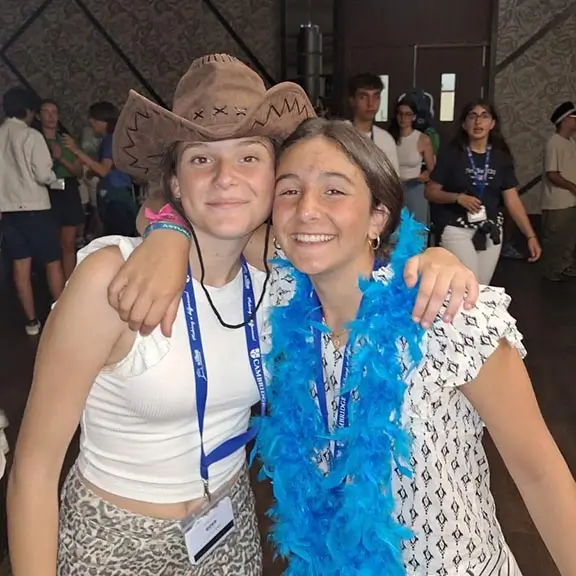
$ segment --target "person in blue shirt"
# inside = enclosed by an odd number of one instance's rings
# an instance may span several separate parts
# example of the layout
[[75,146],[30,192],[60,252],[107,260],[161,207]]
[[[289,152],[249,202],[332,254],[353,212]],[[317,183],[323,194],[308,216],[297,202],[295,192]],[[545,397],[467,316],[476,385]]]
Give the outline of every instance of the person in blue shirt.
[[97,160],[84,153],[72,139],[64,137],[66,147],[71,150],[90,171],[100,178],[98,194],[98,207],[100,215],[106,234],[129,236],[137,236],[135,223],[136,219],[137,209],[133,193],[131,177],[126,173],[116,168],[113,159],[113,134],[119,114],[118,109],[111,102],[102,101],[91,105],[89,109],[89,123],[95,135],[102,137]]

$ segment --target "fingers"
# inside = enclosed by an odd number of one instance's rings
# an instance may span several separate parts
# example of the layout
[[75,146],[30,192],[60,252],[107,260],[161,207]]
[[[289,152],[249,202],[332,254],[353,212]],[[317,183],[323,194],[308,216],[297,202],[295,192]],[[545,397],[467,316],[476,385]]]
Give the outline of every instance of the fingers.
[[462,306],[468,310],[476,305],[479,295],[479,285],[473,273],[470,270],[459,268],[451,268],[434,273],[434,270],[428,270],[422,278],[412,316],[414,321],[419,323],[426,329],[430,327],[448,300],[442,319],[446,322],[451,322]]
[[453,276],[450,272],[443,272],[437,276],[434,284],[430,292],[426,308],[422,317],[421,324],[426,329],[430,327],[437,317],[442,307],[443,307],[450,290]]
[[123,273],[122,274],[122,268],[116,275],[111,283],[108,288],[108,301],[111,307],[115,309],[115,310],[119,310],[119,306],[120,296],[127,284],[127,279]]
[[[126,305],[127,321],[131,330],[135,332],[140,332],[144,335],[148,334],[160,323],[161,315],[159,315],[156,323],[147,332],[143,328],[145,325],[145,319],[150,318],[151,313],[157,305],[156,301],[153,305],[152,300],[146,292],[137,293],[133,303],[129,310],[128,309],[130,300],[127,299]],[[121,311],[123,311],[124,303],[124,297],[121,298]]]
[[161,325],[161,329],[164,336],[168,337],[172,337],[172,328],[177,316],[179,306],[180,302],[180,295],[173,300],[165,314],[162,320]]
[[420,262],[420,256],[416,256],[409,259],[406,264],[404,269],[403,276],[407,287],[411,288],[415,286],[417,282],[418,278],[418,270]]
[[466,311],[474,308],[478,300],[479,286],[475,276],[470,270],[458,271],[453,277],[450,283],[450,292],[448,304],[442,318],[446,322],[452,322],[462,305]]
[[125,286],[119,296],[117,310],[120,317],[124,322],[129,323],[131,319],[131,312],[133,307],[137,300],[143,297],[142,291],[137,284],[132,283]]
[[429,328],[424,323],[424,319],[430,299],[434,291],[434,289],[436,278],[430,275],[424,275],[421,279],[417,296],[414,308],[413,307],[412,317],[414,321],[421,324],[425,328]]

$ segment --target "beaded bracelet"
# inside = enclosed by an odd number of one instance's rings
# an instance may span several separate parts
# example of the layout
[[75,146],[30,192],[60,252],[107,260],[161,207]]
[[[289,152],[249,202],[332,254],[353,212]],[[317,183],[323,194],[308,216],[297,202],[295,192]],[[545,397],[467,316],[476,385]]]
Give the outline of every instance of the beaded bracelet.
[[149,223],[143,232],[143,238],[146,238],[149,234],[151,232],[155,230],[170,230],[174,231],[179,232],[186,236],[188,240],[191,240],[191,234],[189,230],[183,226],[171,222],[161,221]]

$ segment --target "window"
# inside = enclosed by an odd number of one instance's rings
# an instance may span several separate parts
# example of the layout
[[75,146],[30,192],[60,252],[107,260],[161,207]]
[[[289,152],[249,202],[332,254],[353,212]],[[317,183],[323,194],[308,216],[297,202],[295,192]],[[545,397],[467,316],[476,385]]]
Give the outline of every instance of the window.
[[440,122],[454,122],[455,98],[456,78],[456,74],[452,73],[445,73],[441,75],[441,87],[440,110]]
[[380,78],[383,84],[383,89],[381,95],[381,99],[380,106],[376,115],[375,120],[378,122],[388,122],[389,94],[389,75],[380,75]]

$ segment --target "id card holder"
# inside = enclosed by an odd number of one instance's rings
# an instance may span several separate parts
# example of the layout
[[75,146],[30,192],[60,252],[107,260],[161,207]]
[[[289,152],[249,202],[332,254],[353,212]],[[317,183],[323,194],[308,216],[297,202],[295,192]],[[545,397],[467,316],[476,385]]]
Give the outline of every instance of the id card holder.
[[476,213],[467,212],[467,218],[469,223],[478,223],[483,222],[487,219],[487,215],[485,206],[481,206],[480,210]]
[[50,184],[50,189],[55,190],[65,190],[66,188],[66,184],[65,179],[61,178],[59,178]]
[[235,520],[231,498],[228,492],[224,492],[218,499],[214,495],[200,510],[184,519],[181,523],[181,528],[184,536],[189,559],[192,565],[197,565],[226,539],[228,535],[235,530]]

